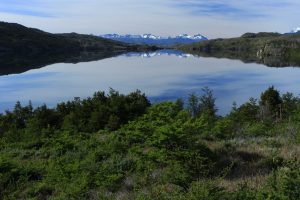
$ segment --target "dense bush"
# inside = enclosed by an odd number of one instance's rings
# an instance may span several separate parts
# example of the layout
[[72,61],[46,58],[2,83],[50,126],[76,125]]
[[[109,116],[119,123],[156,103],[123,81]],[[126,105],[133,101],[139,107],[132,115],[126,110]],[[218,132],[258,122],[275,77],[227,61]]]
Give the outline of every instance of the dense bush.
[[[139,91],[124,96],[113,90],[108,93],[96,92],[93,97],[82,100],[78,98],[68,102],[59,104],[53,109],[44,105],[34,109],[30,104],[24,107],[18,102],[12,111],[6,111],[0,118],[0,199],[169,199],[209,199],[213,200],[222,199],[297,199],[299,195],[300,175],[298,157],[281,156],[287,149],[280,153],[279,149],[288,148],[284,145],[296,146],[299,138],[297,122],[298,116],[299,100],[288,93],[279,97],[284,115],[280,118],[273,117],[267,118],[260,114],[263,105],[252,99],[239,107],[234,107],[227,116],[217,116],[212,91],[206,88],[202,96],[191,95],[186,109],[181,100],[150,105],[148,99]],[[231,186],[236,180],[245,180],[252,174],[262,175],[267,179],[260,188],[243,183]],[[270,153],[257,151],[264,146]],[[246,150],[245,143],[249,146]]]

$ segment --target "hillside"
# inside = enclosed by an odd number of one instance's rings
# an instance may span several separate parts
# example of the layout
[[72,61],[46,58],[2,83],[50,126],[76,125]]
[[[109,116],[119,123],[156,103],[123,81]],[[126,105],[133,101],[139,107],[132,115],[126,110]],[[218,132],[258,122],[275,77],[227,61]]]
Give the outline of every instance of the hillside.
[[239,59],[245,62],[256,62],[265,64],[269,66],[300,66],[300,34],[284,35],[276,33],[247,33],[238,38],[222,39],[218,39],[210,40],[192,44],[186,45],[177,46],[176,48],[187,52],[204,56],[235,59]]
[[50,53],[58,53],[65,52],[69,53],[83,51],[128,51],[151,48],[151,47],[132,45],[127,44],[115,41],[94,36],[74,33],[64,34],[55,34],[49,33],[36,29],[26,27],[18,24],[12,23],[0,22],[0,54],[8,53],[31,54],[41,53],[45,52]]
[[0,22],[0,75],[4,75],[16,73],[21,73],[31,69],[35,69],[43,67],[50,64],[59,63],[73,63],[98,60],[114,56],[128,52],[152,51],[158,49],[157,47],[144,45],[133,45],[94,36],[74,33],[54,34],[45,32],[37,29],[29,28],[18,24],[12,23]]

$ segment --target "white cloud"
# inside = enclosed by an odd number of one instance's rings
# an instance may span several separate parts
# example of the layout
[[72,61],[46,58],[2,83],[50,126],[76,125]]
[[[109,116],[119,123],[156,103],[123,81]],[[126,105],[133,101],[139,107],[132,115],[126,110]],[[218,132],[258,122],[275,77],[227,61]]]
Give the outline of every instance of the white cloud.
[[150,0],[146,1],[134,0],[31,0],[24,1],[11,0],[3,0],[0,7],[0,18],[4,21],[15,22],[23,24],[27,26],[39,28],[51,32],[74,32],[99,34],[110,33],[135,33],[139,34],[144,33],[151,33],[159,35],[173,35],[183,33],[195,34],[201,33],[211,38],[220,37],[227,37],[238,36],[245,32],[272,31],[287,32],[297,25],[300,14],[298,10],[300,3],[296,0],[275,1],[267,0],[263,1],[257,0],[237,1],[239,0],[213,0],[209,1],[199,0],[188,0],[184,1],[174,0]]

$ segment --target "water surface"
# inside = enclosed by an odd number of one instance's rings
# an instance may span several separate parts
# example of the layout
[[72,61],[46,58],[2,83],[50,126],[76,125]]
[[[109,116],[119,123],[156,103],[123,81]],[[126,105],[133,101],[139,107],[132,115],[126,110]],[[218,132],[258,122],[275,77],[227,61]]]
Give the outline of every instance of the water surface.
[[282,92],[292,92],[297,95],[300,93],[300,68],[287,67],[283,68],[274,68],[255,63],[247,64],[237,60],[209,58],[200,57],[174,52],[157,52],[155,53],[132,53],[90,62],[83,62],[75,64],[66,63],[52,64],[39,69],[35,69],[19,74],[6,75],[0,76],[0,111],[13,108],[14,104],[18,99],[23,104],[27,104],[30,99],[35,106],[45,103],[50,106],[56,105],[56,103],[72,99],[76,97],[84,98],[90,96],[96,91],[107,91],[112,88],[126,94],[137,89],[141,90],[149,97],[152,102],[159,102],[165,100],[174,100],[178,98],[187,98],[190,93],[201,93],[201,88],[207,86],[213,90],[217,100],[217,105],[220,114],[226,114],[231,108],[234,101],[238,104],[244,103],[251,97],[258,98],[261,92],[273,85]]

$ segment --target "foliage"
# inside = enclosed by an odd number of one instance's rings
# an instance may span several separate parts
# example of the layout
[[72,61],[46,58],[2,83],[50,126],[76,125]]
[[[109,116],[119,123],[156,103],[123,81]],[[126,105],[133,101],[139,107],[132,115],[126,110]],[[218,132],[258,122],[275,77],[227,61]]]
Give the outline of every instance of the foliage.
[[[58,104],[55,108],[48,108],[46,104],[34,109],[31,104],[23,107],[18,101],[13,110],[0,115],[0,199],[179,199],[209,199],[213,200],[222,199],[258,199],[297,199],[299,195],[300,174],[298,157],[289,151],[293,146],[297,147],[299,110],[299,99],[288,93],[281,96],[273,95],[263,95],[265,100],[274,97],[282,100],[284,114],[280,122],[276,118],[262,119],[259,112],[263,105],[252,99],[239,107],[235,106],[227,116],[217,116],[212,91],[206,88],[202,96],[194,95],[186,109],[181,99],[174,102],[162,102],[151,106],[145,95],[138,91],[125,95],[112,90],[107,94],[98,91],[91,98],[83,99],[76,98],[72,101]],[[246,184],[246,180],[253,174],[258,177],[263,176],[268,180],[262,182],[259,188]],[[191,112],[192,108],[191,101],[198,112]],[[243,182],[231,187],[238,180]]]

